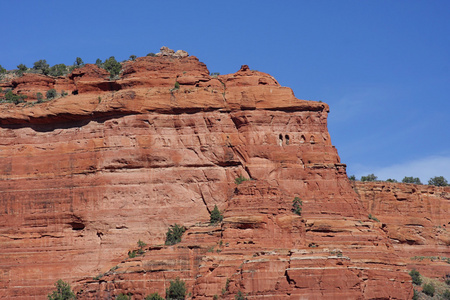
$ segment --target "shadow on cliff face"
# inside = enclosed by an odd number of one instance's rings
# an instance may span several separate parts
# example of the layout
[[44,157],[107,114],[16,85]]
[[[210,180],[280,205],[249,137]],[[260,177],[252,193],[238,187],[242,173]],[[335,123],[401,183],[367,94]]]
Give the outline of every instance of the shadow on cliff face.
[[64,115],[60,115],[49,121],[49,118],[45,118],[41,123],[39,119],[33,119],[32,123],[14,124],[0,124],[0,128],[7,129],[13,129],[30,128],[35,131],[44,133],[47,132],[51,132],[58,129],[67,129],[80,128],[87,125],[91,122],[103,123],[109,120],[118,119],[130,114],[121,113],[108,115],[102,114],[100,117],[95,114],[88,116],[78,116]]

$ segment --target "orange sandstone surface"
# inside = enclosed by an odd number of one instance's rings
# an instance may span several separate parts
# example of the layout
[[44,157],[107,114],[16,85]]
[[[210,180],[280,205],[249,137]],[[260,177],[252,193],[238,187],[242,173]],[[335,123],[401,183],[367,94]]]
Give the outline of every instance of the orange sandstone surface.
[[410,269],[414,268],[427,277],[442,278],[450,272],[450,187],[441,187],[421,185],[381,182],[367,183],[355,182],[354,187],[364,205],[371,216],[379,220],[383,230],[391,241],[397,254],[404,259]]
[[[429,262],[409,259],[417,255],[449,255],[448,217],[449,189],[403,185],[351,184],[329,135],[327,127],[328,106],[323,103],[297,99],[290,88],[283,87],[270,75],[243,67],[235,74],[210,76],[207,67],[196,58],[182,54],[140,58],[124,63],[120,79],[110,81],[106,72],[94,65],[87,65],[66,77],[56,78],[32,74],[15,79],[10,85],[25,94],[45,93],[49,88],[68,91],[69,96],[38,104],[0,104],[0,268],[0,298],[45,299],[59,278],[69,282],[76,292],[78,299],[112,299],[120,293],[131,293],[136,300],[158,291],[163,297],[171,279],[179,278],[186,282],[190,299],[233,299],[239,290],[250,299],[411,299],[413,292],[409,271],[412,266],[430,273],[448,268],[445,262],[433,262],[437,267],[428,267]],[[164,246],[167,229],[175,223],[187,227],[180,244]],[[223,213],[224,221],[212,227],[209,223],[210,213],[216,204]],[[302,200],[302,216],[292,213],[292,201],[296,196]],[[127,253],[138,248],[138,240],[146,243],[140,255],[130,258]],[[234,179],[240,176],[252,179],[237,185]],[[368,218],[369,213],[378,217],[381,222]]]

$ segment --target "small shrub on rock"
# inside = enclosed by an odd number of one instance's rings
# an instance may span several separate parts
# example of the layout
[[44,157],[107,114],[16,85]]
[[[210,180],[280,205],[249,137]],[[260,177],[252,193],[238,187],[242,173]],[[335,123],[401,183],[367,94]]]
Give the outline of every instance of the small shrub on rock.
[[405,176],[402,180],[402,183],[409,183],[421,185],[422,184],[419,178],[417,177],[409,177]]
[[450,290],[445,290],[442,295],[443,299],[448,300],[450,300]]
[[96,64],[99,68],[103,68],[103,64],[101,59],[98,58],[95,63],[95,66]]
[[50,70],[50,66],[49,65],[46,61],[47,60],[40,60],[36,62],[35,61],[33,68],[36,71],[45,75],[47,75],[48,74]]
[[176,224],[172,226],[171,226],[166,234],[166,238],[165,245],[173,245],[178,243],[181,242],[181,238],[182,234],[186,231],[186,228],[177,224]]
[[239,290],[237,294],[235,296],[235,300],[247,300],[247,299],[240,290]]
[[427,283],[429,284],[424,284],[422,292],[429,296],[433,297],[435,292],[435,288],[433,284],[431,283]]
[[22,64],[19,64],[17,67],[18,69],[16,73],[18,74],[16,75],[22,76],[23,74],[24,73],[28,71],[28,67],[27,69],[26,65]]
[[211,212],[210,217],[210,224],[212,225],[216,224],[223,221],[223,216],[219,210],[216,204]]
[[39,103],[43,102],[43,94],[39,92],[36,94],[37,102]]
[[164,300],[164,298],[163,297],[158,294],[160,293],[154,292],[156,293],[152,293],[151,295],[145,297],[145,300]]
[[49,75],[56,77],[59,76],[63,76],[67,74],[68,73],[68,69],[66,65],[64,64],[59,64],[52,66],[49,71]]
[[374,174],[370,174],[366,176],[362,176],[361,178],[361,181],[366,182],[366,181],[368,182],[372,182],[377,181],[377,176],[374,175]]
[[118,300],[131,300],[131,297],[122,293],[118,295],[118,297],[117,295],[115,299]]
[[447,186],[449,185],[447,180],[442,176],[437,176],[432,178],[428,181],[429,186],[430,185],[439,186]]
[[131,250],[133,251],[129,251],[128,254],[129,258],[135,258],[137,255],[137,251],[135,250]]
[[77,57],[73,65],[76,68],[80,68],[84,66],[85,65],[83,61],[80,57]]
[[56,98],[57,94],[56,90],[55,89],[51,89],[47,91],[46,94],[46,98],[49,100]]
[[422,280],[420,276],[420,273],[416,270],[414,269],[410,271],[409,274],[410,275],[412,279],[412,283],[416,285],[420,285],[422,284]]
[[9,91],[5,93],[4,100],[4,102],[7,102],[17,104],[24,102],[24,98],[25,99],[28,97],[25,95],[20,95],[14,94],[10,89]]
[[176,280],[170,281],[170,285],[168,289],[166,289],[166,299],[169,300],[181,300],[185,299],[186,293],[186,291],[185,282],[180,280],[179,278],[174,279]]
[[113,56],[112,55],[109,59],[105,60],[105,61],[103,64],[103,68],[109,72],[110,73],[110,77],[113,78],[116,76],[118,76],[121,71],[122,67],[120,63],[116,61],[115,57]]
[[47,296],[49,300],[69,300],[76,299],[76,297],[74,293],[71,289],[69,284],[60,279],[55,283],[56,291],[54,291]]
[[302,208],[302,204],[303,204],[300,198],[299,197],[295,197],[292,203],[292,207],[291,211],[296,214],[300,216],[301,216]]
[[242,176],[240,176],[236,178],[235,179],[235,183],[238,185],[245,181],[249,180],[248,179],[241,175]]
[[369,213],[368,218],[377,222],[380,222],[380,220],[370,214]]

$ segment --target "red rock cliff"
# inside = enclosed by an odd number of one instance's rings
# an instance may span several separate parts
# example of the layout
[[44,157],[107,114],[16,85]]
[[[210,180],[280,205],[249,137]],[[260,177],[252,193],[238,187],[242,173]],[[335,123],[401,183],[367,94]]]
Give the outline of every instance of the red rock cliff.
[[449,229],[450,223],[450,187],[441,187],[422,185],[382,182],[354,182],[354,187],[364,205],[372,217],[379,220],[383,229],[392,243],[397,254],[404,259],[410,269],[414,268],[427,277],[442,278],[450,271],[450,233]]
[[[368,219],[368,206],[353,190],[327,131],[328,106],[323,103],[296,99],[289,88],[281,87],[271,75],[243,68],[232,75],[210,76],[206,66],[194,57],[145,57],[126,63],[120,80],[109,81],[106,74],[94,65],[88,65],[61,79],[35,78],[38,83],[23,77],[12,84],[22,91],[44,91],[60,83],[72,95],[36,105],[0,105],[0,243],[0,298],[43,299],[59,278],[71,283],[81,299],[109,299],[120,293],[132,293],[137,300],[155,291],[163,294],[171,279],[178,277],[186,282],[191,298],[210,299],[215,295],[231,300],[240,289],[252,299],[407,299],[412,297],[412,287],[406,264],[394,246],[390,235],[378,222]],[[180,245],[163,246],[168,227],[176,223],[188,227]],[[210,213],[215,204],[223,211],[224,219],[219,226],[208,226]],[[145,241],[144,255],[128,259],[128,251],[137,249],[137,240]],[[303,201],[301,217],[291,212],[292,201],[297,196]],[[238,175],[253,179],[238,185],[234,181]]]

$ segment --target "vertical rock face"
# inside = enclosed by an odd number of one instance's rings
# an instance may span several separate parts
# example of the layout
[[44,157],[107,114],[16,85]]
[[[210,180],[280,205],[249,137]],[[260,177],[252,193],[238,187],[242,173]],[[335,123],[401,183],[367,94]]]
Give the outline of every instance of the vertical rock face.
[[[411,280],[406,267],[381,224],[368,218],[368,207],[353,190],[336,150],[331,143],[327,128],[328,105],[321,103],[296,99],[289,88],[281,87],[272,76],[245,67],[233,74],[210,77],[207,68],[194,57],[178,56],[144,57],[125,63],[121,80],[110,81],[91,64],[63,80],[78,93],[49,102],[23,107],[4,104],[0,109],[0,267],[0,297],[23,299],[44,298],[60,277],[74,286],[80,299],[108,299],[121,293],[132,293],[137,300],[156,291],[164,295],[170,280],[178,277],[187,283],[188,292],[194,299],[210,299],[215,295],[231,300],[239,290],[255,299],[409,299],[412,295]],[[176,223],[187,227],[180,244],[164,246],[167,229]],[[209,226],[210,212],[216,204],[223,213],[225,219],[219,225]],[[295,196],[302,200],[301,215],[291,212]],[[138,256],[129,258],[128,251],[137,250],[139,239],[147,244],[139,249]],[[237,185],[234,179],[240,176],[251,179]]]
[[443,278],[450,270],[450,217],[450,187],[441,187],[383,182],[369,183],[355,182],[354,187],[371,216],[378,219],[382,225],[383,230],[391,241],[397,254],[404,259],[408,265],[408,269],[417,269],[422,274],[428,277]]

